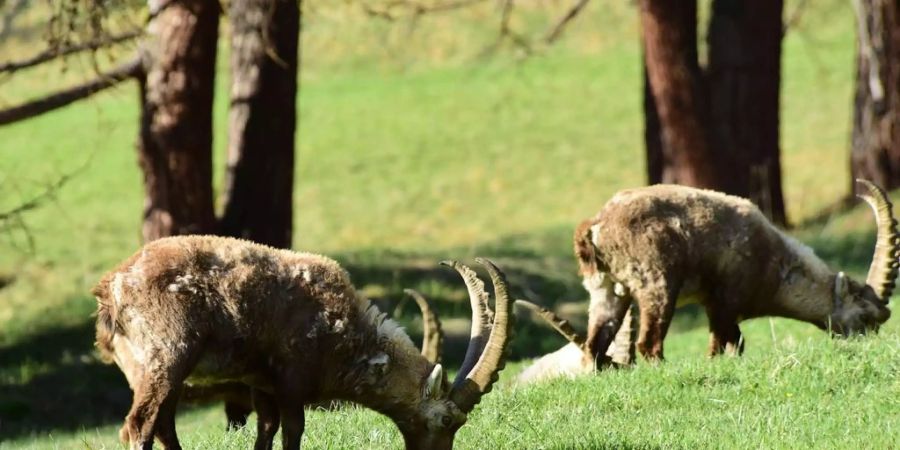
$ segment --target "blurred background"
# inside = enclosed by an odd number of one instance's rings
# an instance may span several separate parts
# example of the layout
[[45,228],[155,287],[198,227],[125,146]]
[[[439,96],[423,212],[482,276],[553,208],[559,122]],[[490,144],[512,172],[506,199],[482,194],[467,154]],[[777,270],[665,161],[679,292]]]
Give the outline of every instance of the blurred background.
[[[0,442],[119,423],[131,401],[127,383],[115,367],[101,364],[93,351],[94,300],[88,292],[100,276],[149,240],[173,234],[216,233],[331,256],[348,269],[357,287],[419,336],[418,312],[401,290],[415,287],[435,302],[450,335],[445,361],[459,361],[468,333],[468,300],[455,273],[437,265],[438,260],[490,256],[506,271],[515,294],[555,308],[583,330],[587,303],[572,255],[574,225],[597,212],[616,190],[662,182],[707,187],[750,198],[774,221],[812,246],[829,264],[864,274],[874,240],[872,215],[854,200],[851,179],[863,176],[890,190],[900,183],[900,10],[889,0],[752,1],[466,0],[189,0],[0,0]],[[707,336],[702,313],[680,313],[666,354],[701,353]],[[553,331],[522,319],[512,359],[534,357],[563,344]],[[786,332],[799,338],[819,331],[785,322]]]

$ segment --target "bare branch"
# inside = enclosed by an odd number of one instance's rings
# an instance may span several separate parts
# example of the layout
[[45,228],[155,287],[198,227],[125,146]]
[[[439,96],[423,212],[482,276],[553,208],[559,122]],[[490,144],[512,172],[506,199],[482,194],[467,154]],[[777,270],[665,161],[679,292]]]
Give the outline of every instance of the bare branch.
[[809,0],[800,0],[794,10],[789,16],[785,22],[782,29],[782,33],[785,34],[792,28],[799,24],[803,14],[805,11]]
[[97,93],[135,76],[142,70],[140,58],[136,58],[115,68],[87,82],[23,104],[6,109],[0,111],[0,126],[24,120],[59,108]]
[[[460,9],[477,4],[485,2],[487,0],[450,0],[438,3],[428,4],[400,0],[391,2],[380,9],[376,8],[364,3],[362,5],[363,10],[367,15],[389,21],[394,21],[402,15],[408,15],[414,18],[423,15],[431,13],[437,13]],[[396,12],[394,10],[406,10],[405,14]]]
[[95,50],[135,39],[141,35],[143,31],[137,30],[122,34],[89,41],[81,44],[60,48],[50,48],[38,54],[24,60],[8,62],[0,64],[0,73],[11,72],[35,66],[50,61],[59,57],[88,50]]
[[561,17],[545,36],[544,40],[545,44],[550,45],[556,41],[569,23],[581,12],[590,0],[578,0],[566,14]]
[[24,228],[20,218],[21,214],[34,209],[40,206],[51,198],[66,184],[76,175],[82,171],[88,166],[89,158],[82,166],[68,173],[63,175],[57,180],[51,184],[42,192],[28,200],[6,211],[0,212],[0,226],[5,225],[8,221],[15,220],[18,224]]
[[482,52],[482,56],[491,54],[499,48],[505,39],[509,39],[514,45],[522,50],[525,54],[529,56],[533,54],[533,50],[527,39],[512,30],[510,23],[514,6],[514,0],[503,0],[503,4],[501,12],[501,16],[499,34],[496,41]]

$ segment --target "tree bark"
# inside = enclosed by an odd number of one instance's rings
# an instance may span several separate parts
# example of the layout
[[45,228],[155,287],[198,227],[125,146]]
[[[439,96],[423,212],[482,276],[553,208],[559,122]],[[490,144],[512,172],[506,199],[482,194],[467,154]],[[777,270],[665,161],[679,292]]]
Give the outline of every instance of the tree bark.
[[675,183],[708,188],[716,188],[720,186],[717,175],[715,155],[712,151],[706,127],[706,111],[701,71],[697,57],[696,42],[697,0],[640,0],[640,15],[646,67],[651,92],[654,98],[662,133],[662,145],[663,157],[669,163],[663,166],[661,180],[667,183]]
[[709,46],[709,63],[706,77],[710,101],[710,126],[712,130],[712,145],[717,151],[723,191],[751,199],[770,219],[780,224],[786,224],[780,172],[779,121],[779,106],[783,2],[779,0],[756,2],[749,0],[715,0],[708,34]]
[[850,193],[854,192],[853,180],[857,178],[867,179],[886,189],[900,188],[900,3],[896,0],[854,0],[857,16],[857,31],[856,84],[850,165],[852,175]]
[[158,8],[150,24],[144,50],[144,76],[140,78],[141,123],[138,147],[140,165],[143,171],[146,197],[142,233],[146,241],[177,234],[212,233],[215,226],[212,187],[212,113],[217,35],[220,8],[216,0],[171,0]]
[[228,158],[224,197],[224,210],[220,225],[221,233],[287,249],[291,244],[293,211],[292,206],[295,136],[300,9],[298,0],[232,0],[229,13],[232,29],[232,80]]
[[650,85],[646,64],[644,62],[643,67],[643,98],[644,120],[644,138],[646,150],[646,162],[648,185],[663,183],[663,175],[664,167],[672,165],[665,158],[666,153],[663,149],[662,131],[655,100]]
[[674,183],[713,189],[749,198],[772,220],[780,224],[786,223],[781,182],[779,135],[779,106],[783,0],[776,0],[759,3],[748,0],[715,0],[709,31],[709,63],[705,71],[701,69],[697,52],[697,0],[642,0],[641,11],[645,67],[644,108],[648,182]]

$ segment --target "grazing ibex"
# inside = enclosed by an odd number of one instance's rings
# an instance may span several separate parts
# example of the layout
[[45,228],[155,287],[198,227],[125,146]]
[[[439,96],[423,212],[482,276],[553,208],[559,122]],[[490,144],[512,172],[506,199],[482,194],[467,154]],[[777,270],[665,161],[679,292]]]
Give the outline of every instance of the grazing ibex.
[[900,240],[890,201],[882,190],[866,180],[858,180],[868,193],[860,195],[874,210],[877,226],[877,242],[865,285],[850,279],[842,272],[833,272],[809,248],[774,227],[750,201],[716,192],[672,185],[660,185],[622,191],[615,195],[596,216],[579,224],[575,236],[575,251],[585,286],[592,296],[587,338],[582,338],[564,321],[534,305],[529,304],[585,353],[586,360],[606,353],[633,299],[640,308],[640,323],[637,348],[647,360],[663,358],[663,342],[677,304],[695,300],[705,307],[710,327],[709,355],[742,352],[743,340],[737,323],[745,319],[764,316],[779,316],[805,321],[841,336],[876,329],[891,316],[887,306],[897,273]]
[[[250,386],[237,382],[229,382],[221,384],[194,386],[187,384],[183,392],[180,400],[197,403],[221,400],[225,402],[225,410],[227,422],[226,429],[231,430],[243,427],[253,409],[252,402],[252,392]],[[430,362],[436,364],[441,362],[441,354],[443,338],[441,324],[430,303],[423,295],[412,289],[403,290],[413,299],[421,311],[423,323],[423,338],[421,354]],[[328,401],[323,404],[314,404],[309,407],[332,407],[336,403]]]
[[355,291],[346,272],[334,261],[323,256],[274,249],[236,239],[206,236],[180,236],[153,241],[104,277],[93,291],[98,300],[97,344],[102,354],[119,365],[134,393],[133,403],[119,436],[134,448],[152,448],[154,436],[167,448],[180,448],[175,430],[175,408],[185,380],[197,385],[237,381],[253,387],[254,407],[259,417],[256,448],[270,448],[280,417],[284,449],[298,449],[304,426],[304,404],[334,399],[356,402],[389,416],[399,428],[408,449],[448,449],[470,411],[491,388],[504,364],[514,322],[504,274],[488,260],[481,260],[494,284],[496,311],[491,313],[483,284],[472,270],[456,262],[446,262],[461,274],[468,289],[473,310],[471,340],[457,378],[449,385],[442,367],[425,359],[401,328]]

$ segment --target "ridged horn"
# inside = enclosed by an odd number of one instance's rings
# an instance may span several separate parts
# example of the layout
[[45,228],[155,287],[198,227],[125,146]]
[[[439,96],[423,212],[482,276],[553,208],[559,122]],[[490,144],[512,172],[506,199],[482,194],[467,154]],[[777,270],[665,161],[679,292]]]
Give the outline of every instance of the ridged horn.
[[507,284],[504,273],[488,259],[476,258],[477,262],[485,267],[489,273],[494,286],[495,300],[495,316],[488,341],[471,371],[465,371],[461,369],[454,382],[448,398],[457,405],[463,413],[469,413],[483,396],[489,392],[499,376],[499,372],[504,368],[510,340],[513,333],[514,315],[511,314],[512,304],[507,289]]
[[876,218],[877,237],[873,257],[866,280],[866,284],[871,287],[879,298],[885,303],[889,301],[898,273],[898,258],[900,251],[900,236],[898,236],[897,222],[892,215],[892,205],[885,192],[873,183],[862,179],[857,179],[856,182],[864,186],[869,194],[859,194],[859,197],[866,201],[872,209]]
[[458,373],[463,374],[468,373],[477,362],[479,357],[487,343],[491,328],[492,318],[488,305],[488,295],[485,291],[484,284],[473,270],[457,261],[442,261],[441,264],[453,268],[461,275],[468,291],[472,312],[472,317],[470,338],[463,362]]
[[423,337],[421,353],[428,361],[434,364],[440,363],[442,358],[442,346],[444,337],[440,320],[431,306],[430,302],[420,293],[412,289],[405,289],[404,292],[408,295],[413,298],[421,310],[423,323]]
[[527,308],[535,314],[543,319],[548,323],[570,342],[584,349],[585,338],[576,331],[567,320],[563,319],[548,309],[535,304],[529,301],[518,299],[514,304]]

